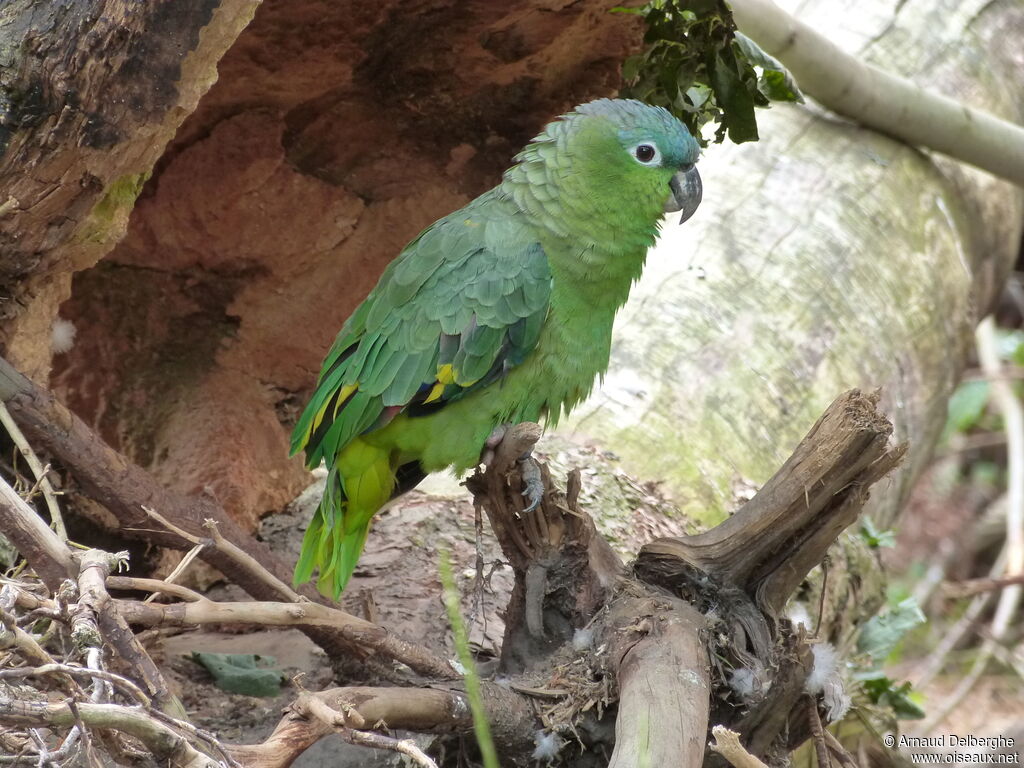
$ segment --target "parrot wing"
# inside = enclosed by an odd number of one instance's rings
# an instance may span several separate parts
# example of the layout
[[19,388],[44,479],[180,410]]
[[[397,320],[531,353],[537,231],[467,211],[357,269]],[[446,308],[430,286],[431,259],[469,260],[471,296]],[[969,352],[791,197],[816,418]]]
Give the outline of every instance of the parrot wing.
[[292,454],[305,448],[308,467],[316,467],[323,458],[330,467],[338,453],[356,436],[382,427],[402,411],[414,416],[430,412],[494,381],[525,358],[536,345],[547,314],[551,288],[551,274],[545,251],[524,225],[506,214],[487,216],[487,205],[476,204],[443,218],[422,233],[388,267],[375,288],[344,325],[325,360],[314,395],[296,425],[292,439]]

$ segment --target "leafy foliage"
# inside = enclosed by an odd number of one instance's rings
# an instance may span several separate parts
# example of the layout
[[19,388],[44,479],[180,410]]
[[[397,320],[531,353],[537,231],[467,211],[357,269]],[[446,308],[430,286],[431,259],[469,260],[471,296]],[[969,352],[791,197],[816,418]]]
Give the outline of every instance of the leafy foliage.
[[878,662],[884,661],[893,651],[898,643],[908,631],[919,624],[924,622],[925,618],[915,599],[911,597],[904,600],[884,613],[874,617],[864,625],[857,642],[858,650],[869,655]]
[[794,80],[781,64],[736,30],[731,11],[723,0],[651,0],[645,6],[634,8],[617,7],[612,11],[643,16],[647,27],[644,51],[627,59],[622,67],[626,85],[621,95],[665,107],[680,119],[703,145],[708,144],[701,134],[703,126],[713,120],[717,125],[715,141],[722,142],[726,135],[735,143],[758,140],[755,107],[767,107],[770,101],[804,101]]
[[921,719],[925,717],[925,712],[914,699],[917,695],[912,689],[909,682],[898,684],[879,671],[874,671],[861,678],[861,683],[864,689],[872,703],[891,710],[898,719]]
[[948,415],[943,437],[945,438],[954,433],[965,433],[978,424],[985,412],[986,405],[990,395],[990,382],[974,380],[962,383],[953,394],[948,403]]
[[863,515],[861,522],[861,528],[860,532],[862,537],[869,547],[876,549],[882,547],[894,547],[896,542],[894,530],[880,530],[869,516]]
[[926,620],[914,597],[907,597],[884,613],[874,617],[863,626],[857,639],[857,652],[867,659],[860,664],[862,671],[855,676],[871,703],[891,711],[899,719],[921,719],[926,715],[914,698],[918,696],[912,689],[909,681],[899,684],[887,677],[882,669],[883,664],[893,653],[901,641],[909,631]]

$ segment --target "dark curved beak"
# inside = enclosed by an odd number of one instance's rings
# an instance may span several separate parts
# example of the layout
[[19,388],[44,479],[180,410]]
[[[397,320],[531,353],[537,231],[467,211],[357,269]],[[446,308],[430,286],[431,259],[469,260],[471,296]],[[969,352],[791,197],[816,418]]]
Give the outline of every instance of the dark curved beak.
[[680,171],[673,176],[669,183],[671,193],[665,204],[665,212],[681,212],[680,224],[684,222],[690,218],[697,209],[702,199],[702,184],[700,176],[695,167],[690,167],[689,169]]

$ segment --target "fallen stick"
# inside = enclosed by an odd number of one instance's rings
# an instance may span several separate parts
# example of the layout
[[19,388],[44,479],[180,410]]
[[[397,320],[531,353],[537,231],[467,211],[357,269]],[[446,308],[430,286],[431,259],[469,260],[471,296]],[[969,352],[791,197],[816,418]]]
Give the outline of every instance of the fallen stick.
[[[58,458],[75,476],[87,494],[102,504],[118,519],[122,532],[153,544],[187,550],[203,539],[211,542],[199,555],[258,600],[293,601],[298,594],[287,586],[292,570],[268,547],[245,532],[209,497],[191,497],[165,489],[148,473],[108,446],[102,439],[51,394],[22,375],[0,357],[0,397],[27,436]],[[332,657],[351,656],[362,658],[373,652],[403,663],[421,674],[442,679],[456,679],[458,675],[449,663],[425,648],[398,638],[385,629],[371,624],[342,632],[330,623],[300,625],[305,632]],[[42,532],[35,530],[13,542],[55,591],[61,579],[75,575],[67,548],[57,551]],[[303,596],[321,605],[327,600],[308,585],[300,591]],[[5,516],[4,498],[0,498],[0,526],[6,531],[7,517],[15,521],[16,515]],[[173,530],[157,522],[149,509],[173,526]],[[57,539],[33,511],[32,516],[53,539]]]

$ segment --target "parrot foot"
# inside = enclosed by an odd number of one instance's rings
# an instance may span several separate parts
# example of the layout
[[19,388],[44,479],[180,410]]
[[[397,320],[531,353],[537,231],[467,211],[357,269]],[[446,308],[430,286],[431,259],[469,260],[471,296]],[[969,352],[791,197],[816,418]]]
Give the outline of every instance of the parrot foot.
[[522,511],[530,512],[537,508],[543,498],[544,492],[544,486],[539,465],[533,459],[529,452],[528,453],[518,460],[520,471],[524,486],[522,495],[528,502],[528,506]]
[[[527,507],[522,511],[530,512],[537,508],[543,498],[544,492],[544,486],[540,468],[533,459],[532,448],[523,453],[517,461],[524,487],[521,495],[527,500]],[[481,463],[490,467],[495,460],[496,450],[511,430],[513,424],[500,424],[494,428],[485,441],[481,456]]]

